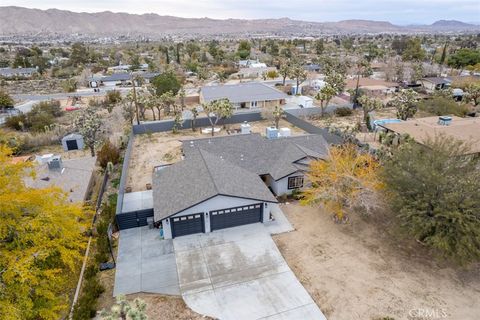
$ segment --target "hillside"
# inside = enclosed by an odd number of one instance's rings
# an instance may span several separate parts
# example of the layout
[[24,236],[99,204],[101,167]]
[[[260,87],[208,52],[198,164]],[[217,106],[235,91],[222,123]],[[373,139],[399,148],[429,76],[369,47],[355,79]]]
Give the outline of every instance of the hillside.
[[292,20],[287,18],[277,19],[259,19],[255,20],[233,19],[222,20],[205,18],[184,18],[154,14],[146,14],[138,15],[134,14],[106,12],[92,13],[79,13],[55,9],[43,10],[9,6],[11,7],[0,7],[0,35],[74,34],[114,36],[123,35],[142,35],[156,37],[170,35],[184,35],[193,36],[258,34],[281,35],[308,35],[354,33],[410,32],[427,31],[433,32],[438,31],[469,31],[480,30],[479,26],[456,21],[439,21],[429,26],[413,26],[405,27],[393,25],[389,22],[362,20],[347,20],[336,22],[311,22]]

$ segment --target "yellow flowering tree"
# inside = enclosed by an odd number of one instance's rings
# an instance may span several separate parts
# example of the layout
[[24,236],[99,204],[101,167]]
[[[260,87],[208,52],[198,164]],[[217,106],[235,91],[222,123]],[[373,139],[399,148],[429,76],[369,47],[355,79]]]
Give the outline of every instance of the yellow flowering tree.
[[59,188],[34,189],[27,187],[23,179],[30,174],[29,165],[24,163],[15,163],[11,161],[12,150],[0,144],[0,314],[2,319],[57,319],[64,316],[69,304],[69,297],[76,283],[77,276],[87,239],[83,234],[87,227],[86,212],[81,206],[69,203],[64,193]]
[[310,164],[310,169],[307,175],[307,180],[312,185],[303,192],[304,196],[300,203],[307,205],[314,205],[323,204],[327,210],[334,213],[335,220],[339,222],[346,221],[347,217],[346,213],[346,209],[356,207],[362,208],[369,212],[378,205],[377,192],[382,186],[378,173],[379,164],[373,156],[367,153],[359,152],[353,144],[330,148],[329,157],[327,161],[322,160],[314,161]]

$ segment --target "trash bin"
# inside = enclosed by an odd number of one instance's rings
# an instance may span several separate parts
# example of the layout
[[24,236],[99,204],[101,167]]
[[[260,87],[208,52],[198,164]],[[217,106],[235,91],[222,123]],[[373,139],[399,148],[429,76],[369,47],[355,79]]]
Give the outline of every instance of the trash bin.
[[154,227],[154,221],[153,217],[147,217],[147,222],[149,229],[153,229]]

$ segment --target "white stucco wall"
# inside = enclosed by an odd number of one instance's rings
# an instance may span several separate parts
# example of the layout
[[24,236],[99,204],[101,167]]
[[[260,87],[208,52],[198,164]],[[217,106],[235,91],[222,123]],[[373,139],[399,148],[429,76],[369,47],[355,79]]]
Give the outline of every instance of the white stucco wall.
[[272,189],[278,197],[284,194],[290,194],[292,193],[294,189],[288,189],[288,178],[291,177],[300,176],[304,176],[302,172],[297,172],[276,181],[272,179],[269,181]]
[[[188,215],[196,213],[203,213],[204,215],[205,231],[206,233],[210,232],[210,218],[208,214],[209,211],[222,209],[227,208],[255,204],[263,201],[245,199],[219,195],[212,198],[202,203],[196,205],[190,208],[178,213],[171,218],[176,217]],[[166,219],[162,220],[162,225],[165,239],[171,239],[172,237],[170,217]],[[271,203],[267,203],[267,206],[264,202],[263,217],[263,222],[269,221],[270,215]]]

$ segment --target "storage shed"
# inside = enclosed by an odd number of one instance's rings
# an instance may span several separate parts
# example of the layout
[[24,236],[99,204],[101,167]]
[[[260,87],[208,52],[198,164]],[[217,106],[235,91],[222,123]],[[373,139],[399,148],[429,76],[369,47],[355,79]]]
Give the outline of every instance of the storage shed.
[[78,150],[82,150],[84,147],[84,141],[83,136],[77,133],[72,133],[62,138],[62,144],[64,151]]

